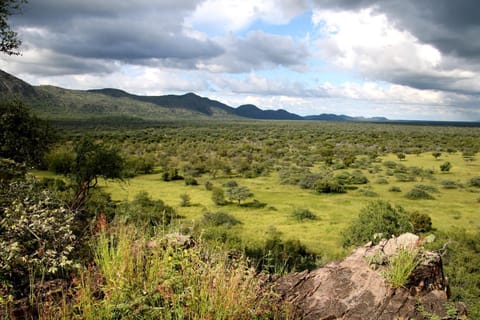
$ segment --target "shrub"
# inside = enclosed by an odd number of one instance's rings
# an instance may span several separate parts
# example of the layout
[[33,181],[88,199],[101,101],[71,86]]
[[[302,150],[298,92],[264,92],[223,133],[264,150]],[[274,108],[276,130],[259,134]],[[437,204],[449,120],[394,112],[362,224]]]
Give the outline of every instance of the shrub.
[[480,187],[480,177],[473,177],[475,178],[471,178],[468,182],[468,185],[474,187]]
[[431,192],[436,193],[438,192],[438,189],[436,187],[429,185],[418,184],[413,187],[415,188],[423,190],[427,192]]
[[413,212],[408,213],[409,219],[413,227],[413,231],[416,233],[427,232],[432,230],[432,221],[430,216],[426,214],[422,213],[420,213],[417,211],[413,211]]
[[449,172],[452,166],[450,162],[446,162],[441,165],[440,164],[440,168],[441,172]]
[[387,190],[390,192],[401,192],[401,188],[397,186],[392,186]]
[[36,194],[29,194],[23,199],[14,200],[11,204],[4,208],[3,217],[0,223],[0,281],[12,284],[17,291],[25,293],[25,289],[29,283],[29,279],[36,279],[41,276],[47,279],[54,275],[58,275],[62,271],[72,267],[73,263],[71,256],[73,252],[76,238],[73,231],[74,215],[71,211],[63,206],[60,200],[53,198],[47,191]]
[[180,197],[180,206],[183,207],[187,207],[191,205],[190,200],[190,196],[187,194],[181,194]]
[[309,220],[317,220],[318,218],[314,213],[307,209],[295,209],[292,214],[292,217],[296,220],[300,221]]
[[322,178],[315,183],[315,190],[320,193],[344,193],[345,189],[344,185],[340,183],[337,179],[331,178]]
[[151,227],[163,226],[171,223],[172,219],[176,217],[176,213],[174,209],[166,204],[160,199],[156,200],[151,199],[151,198],[147,192],[139,192],[131,203],[123,204],[123,212],[119,211],[120,215],[123,215],[127,222],[131,222],[140,225]]
[[435,199],[433,196],[426,191],[420,188],[415,187],[405,194],[405,197],[411,200],[419,200],[423,199],[427,200],[431,199]]
[[396,168],[397,164],[396,162],[392,161],[385,161],[381,163],[386,167],[390,169],[392,169]]
[[178,170],[177,168],[169,168],[165,169],[162,175],[162,180],[167,182],[169,181],[182,180],[183,178],[183,177],[179,175]]
[[204,187],[205,185],[205,189],[208,191],[212,191],[212,190],[214,186],[212,182],[210,181],[206,181]]
[[370,202],[366,207],[362,208],[357,219],[352,222],[344,234],[343,244],[345,248],[352,245],[361,245],[373,240],[376,240],[375,235],[382,235],[382,237],[388,238],[393,235],[398,235],[405,232],[413,232],[413,227],[409,220],[407,212],[400,206],[394,207],[388,202],[380,200],[377,201]]
[[231,188],[238,187],[238,183],[234,180],[230,180],[226,182],[222,185],[227,188]]
[[379,194],[375,192],[375,191],[367,189],[359,189],[358,192],[364,196],[371,197],[377,197],[378,195]]
[[439,183],[441,184],[443,188],[448,189],[454,189],[458,188],[458,184],[455,181],[451,180],[443,180]]
[[389,183],[388,179],[384,178],[378,178],[376,181],[377,184],[387,184]]
[[192,186],[196,186],[198,185],[198,181],[195,178],[191,177],[186,177],[184,180],[185,185],[190,186],[188,185]]
[[212,201],[217,205],[225,205],[226,203],[226,201],[223,188],[215,187],[212,190]]
[[241,224],[241,222],[230,214],[222,212],[216,212],[214,213],[208,212],[206,213],[205,213],[202,219],[202,224],[204,224],[210,226],[224,226],[231,227],[236,225]]

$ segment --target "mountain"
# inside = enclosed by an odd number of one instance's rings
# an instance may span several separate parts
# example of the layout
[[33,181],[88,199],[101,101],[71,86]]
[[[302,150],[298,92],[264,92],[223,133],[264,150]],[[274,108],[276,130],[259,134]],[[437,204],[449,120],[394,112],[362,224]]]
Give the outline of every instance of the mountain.
[[328,121],[347,122],[385,122],[389,121],[387,118],[383,117],[374,117],[370,118],[360,117],[353,117],[345,115],[327,114],[323,113],[325,114],[316,115],[312,115],[303,117],[303,119],[308,120]]
[[272,120],[311,120],[334,121],[389,121],[385,118],[375,118],[351,117],[343,115],[325,114],[302,117],[284,110],[263,110],[254,105],[248,104],[234,108],[223,103],[190,93],[179,95],[147,96],[131,94],[125,91],[113,88],[86,90],[72,90],[48,85],[34,86],[5,72],[0,69],[0,97],[11,96],[21,97],[40,117],[52,119],[84,119],[114,117],[123,117],[150,120],[206,119],[243,119],[241,118]]
[[248,104],[237,107],[234,111],[236,115],[244,117],[253,119],[286,120],[302,120],[304,119],[300,116],[281,109],[277,110],[262,110],[254,105]]

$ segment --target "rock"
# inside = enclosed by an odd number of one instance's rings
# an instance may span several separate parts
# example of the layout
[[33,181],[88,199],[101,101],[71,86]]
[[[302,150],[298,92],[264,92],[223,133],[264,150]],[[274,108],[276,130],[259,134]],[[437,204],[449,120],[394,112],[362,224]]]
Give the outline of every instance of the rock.
[[[401,248],[415,250],[419,245],[419,237],[412,234],[405,234],[395,238],[381,241],[378,245],[361,247],[355,250],[342,261],[330,263],[323,267],[310,272],[306,271],[287,275],[277,280],[276,290],[282,301],[291,305],[292,319],[325,319],[359,319],[363,320],[376,319],[380,320],[399,319],[424,319],[426,315],[438,315],[442,317],[446,314],[445,305],[448,300],[448,286],[443,273],[442,264],[440,255],[430,252],[425,252],[422,261],[414,271],[405,287],[395,288],[388,284],[382,274],[387,269],[382,261],[386,261]],[[379,258],[378,268],[372,268],[372,260]],[[466,313],[464,308],[458,312]]]

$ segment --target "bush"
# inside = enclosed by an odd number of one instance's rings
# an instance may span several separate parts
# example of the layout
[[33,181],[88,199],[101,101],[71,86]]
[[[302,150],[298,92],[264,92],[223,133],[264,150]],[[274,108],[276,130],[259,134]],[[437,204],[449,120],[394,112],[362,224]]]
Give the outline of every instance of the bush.
[[448,189],[454,189],[458,188],[458,184],[455,181],[451,180],[443,180],[439,183],[441,184],[443,188]]
[[432,221],[430,216],[426,214],[420,213],[418,211],[414,211],[409,213],[409,219],[413,227],[413,231],[416,233],[421,233],[428,232],[432,230]]
[[196,186],[198,185],[198,181],[195,178],[191,177],[186,177],[184,180],[185,185],[190,186],[188,185],[192,186]]
[[306,246],[298,240],[283,240],[276,234],[269,236],[261,247],[247,247],[245,250],[247,257],[249,257],[256,266],[257,272],[266,272],[274,274],[284,274],[290,272],[297,272],[305,270],[313,270],[316,266],[317,256],[307,250]]
[[440,166],[441,172],[449,172],[452,166],[450,162],[446,162],[441,165]]
[[370,203],[360,211],[358,218],[354,220],[344,234],[343,244],[344,248],[353,245],[362,245],[370,241],[379,240],[374,238],[376,235],[380,235],[385,238],[389,238],[393,235],[398,235],[406,232],[410,232],[414,231],[409,219],[407,212],[401,207],[394,207],[388,202],[380,200]]
[[190,196],[187,194],[181,194],[180,197],[180,206],[183,207],[187,207],[191,205],[190,200]]
[[314,213],[307,209],[295,209],[292,214],[292,217],[296,220],[300,221],[309,220],[316,220],[319,218]]
[[358,191],[361,195],[369,197],[377,197],[378,195],[379,194],[375,192],[375,191],[367,189],[359,189]]
[[384,178],[378,178],[376,181],[377,184],[387,184],[389,183],[388,179]]
[[47,191],[35,194],[29,194],[23,199],[14,200],[11,204],[5,207],[0,225],[0,282],[11,284],[18,294],[25,294],[30,278],[36,280],[38,276],[48,279],[73,266],[71,256],[73,252],[76,238],[73,231],[74,214],[62,205],[61,201],[54,198]]
[[225,205],[226,203],[226,201],[223,188],[215,187],[212,190],[212,201],[217,205]]
[[177,168],[167,168],[169,169],[165,169],[162,175],[162,180],[167,182],[169,181],[182,180],[183,178],[183,177],[179,175],[178,170]]
[[468,185],[474,187],[479,187],[480,189],[480,177],[473,177],[475,178],[471,178],[468,182]]
[[177,217],[175,210],[171,207],[167,205],[161,200],[155,200],[151,199],[147,192],[141,192],[137,194],[132,202],[123,205],[123,212],[119,212],[127,221],[139,225],[150,227],[154,227],[168,225],[170,224],[173,218]]
[[222,212],[214,212],[216,213],[207,212],[202,219],[202,224],[210,226],[224,226],[231,227],[236,225],[241,224],[241,222],[230,214]]
[[322,178],[315,183],[315,190],[320,193],[345,193],[345,189],[344,185],[340,183],[337,179],[331,178]]
[[421,188],[415,187],[405,194],[405,197],[411,200],[421,200],[423,199],[428,200],[435,199],[433,196],[426,191]]
[[390,192],[401,192],[401,188],[397,186],[392,186],[387,190]]

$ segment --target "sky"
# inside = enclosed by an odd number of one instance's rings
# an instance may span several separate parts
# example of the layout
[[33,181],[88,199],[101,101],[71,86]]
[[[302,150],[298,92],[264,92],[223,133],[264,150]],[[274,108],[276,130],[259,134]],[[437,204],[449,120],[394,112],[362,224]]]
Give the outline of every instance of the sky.
[[236,107],[243,104],[254,104],[263,109],[284,109],[303,116],[330,113],[369,117],[382,116],[392,119],[442,120],[480,120],[480,0],[177,0],[30,0],[23,8],[22,13],[10,17],[9,23],[23,41],[20,56],[0,55],[0,68],[34,85],[47,84],[72,89],[117,88],[139,95],[182,94],[192,92]]

